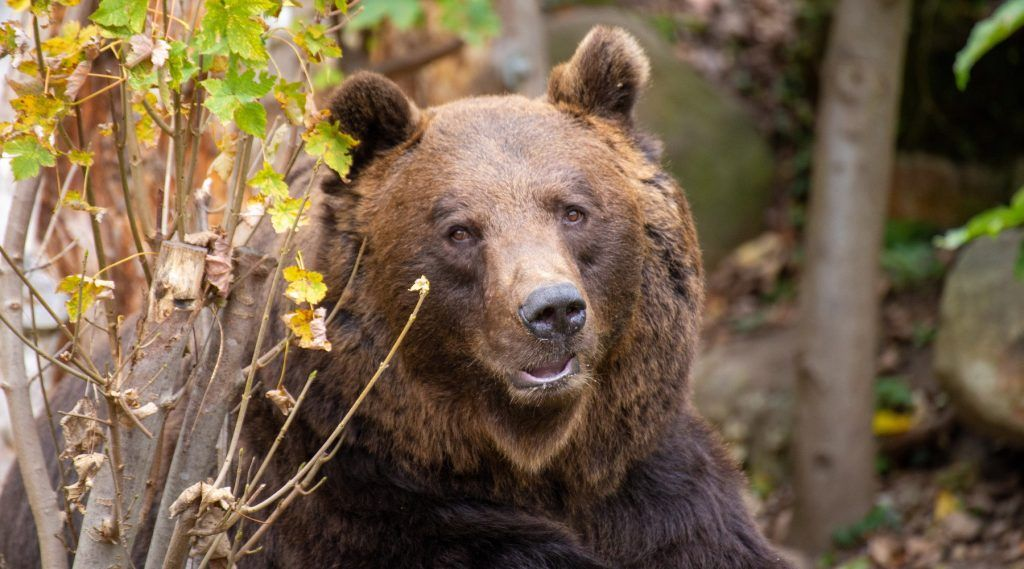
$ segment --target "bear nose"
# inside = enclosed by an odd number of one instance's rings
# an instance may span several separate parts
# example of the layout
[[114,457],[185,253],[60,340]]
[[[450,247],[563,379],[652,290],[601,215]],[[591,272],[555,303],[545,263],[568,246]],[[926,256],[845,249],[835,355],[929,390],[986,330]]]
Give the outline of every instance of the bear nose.
[[520,309],[520,315],[527,329],[538,338],[546,340],[561,336],[566,338],[575,334],[583,328],[586,320],[586,304],[577,288],[568,282],[559,284],[542,286],[532,291]]

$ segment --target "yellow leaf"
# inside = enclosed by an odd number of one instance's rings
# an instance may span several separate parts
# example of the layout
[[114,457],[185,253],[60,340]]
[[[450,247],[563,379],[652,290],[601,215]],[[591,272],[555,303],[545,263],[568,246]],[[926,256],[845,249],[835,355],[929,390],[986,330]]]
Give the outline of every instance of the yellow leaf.
[[322,307],[314,310],[308,309],[300,309],[284,315],[282,319],[299,341],[299,346],[306,349],[318,349],[326,351],[330,351],[332,347],[326,336],[326,326],[325,322],[326,310]]
[[91,205],[82,197],[78,191],[70,190],[65,193],[60,203],[64,207],[78,211],[83,211],[95,216],[98,221],[102,221],[103,214],[106,212],[105,208]]
[[323,282],[323,275],[315,271],[308,271],[296,266],[290,266],[283,269],[283,276],[289,284],[284,294],[290,299],[297,303],[306,303],[314,305],[320,302],[326,294],[328,288]]
[[910,413],[901,413],[885,409],[875,410],[872,426],[873,433],[878,436],[889,436],[902,434],[908,432],[914,425],[916,421],[914,415]]
[[936,497],[933,510],[933,517],[936,521],[940,521],[947,517],[953,513],[962,510],[962,504],[959,498],[947,489],[941,489]]
[[58,285],[57,291],[66,293],[71,296],[66,303],[70,323],[76,323],[79,319],[92,305],[97,299],[112,299],[115,286],[113,281],[96,279],[77,274],[65,277]]
[[[132,105],[133,109],[138,115],[135,125],[136,138],[144,148],[150,148],[156,145],[157,139],[160,132],[156,123],[146,110],[143,103],[141,101]],[[150,92],[144,95],[153,108],[157,108],[157,99],[155,94]]]
[[308,223],[308,216],[309,204],[300,198],[289,198],[282,200],[276,201],[266,210],[271,218],[271,222],[275,232],[280,233],[290,230],[293,226],[298,227],[302,227]]

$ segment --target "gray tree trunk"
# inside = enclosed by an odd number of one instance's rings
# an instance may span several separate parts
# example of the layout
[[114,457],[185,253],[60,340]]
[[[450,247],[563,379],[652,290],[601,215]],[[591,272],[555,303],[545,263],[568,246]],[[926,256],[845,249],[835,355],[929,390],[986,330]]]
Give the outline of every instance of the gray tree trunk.
[[827,548],[833,530],[860,520],[872,506],[875,492],[874,463],[875,451],[871,425],[877,340],[879,257],[893,159],[904,56],[911,0],[838,0],[822,75],[823,88],[818,112],[805,272],[802,284],[802,328],[795,456],[796,496],[794,543],[813,552]]

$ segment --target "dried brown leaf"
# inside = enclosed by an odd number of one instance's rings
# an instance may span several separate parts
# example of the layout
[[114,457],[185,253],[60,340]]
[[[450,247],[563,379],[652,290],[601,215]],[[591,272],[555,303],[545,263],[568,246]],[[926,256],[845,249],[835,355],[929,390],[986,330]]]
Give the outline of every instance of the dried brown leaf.
[[154,66],[158,68],[162,67],[166,62],[169,55],[169,45],[164,39],[158,39],[155,43],[151,55],[151,60]]
[[198,558],[204,557],[216,540],[216,548],[211,556],[214,560],[227,558],[230,553],[230,540],[226,538],[215,540],[222,532],[214,532],[224,518],[228,509],[232,508],[236,501],[229,487],[217,488],[205,482],[199,482],[185,489],[170,507],[170,517],[177,517],[188,510],[192,510],[192,514],[197,516],[192,534],[198,536],[191,547],[190,556]]
[[67,502],[79,511],[85,513],[84,497],[93,485],[93,480],[105,461],[105,455],[101,453],[79,454],[73,458],[73,464],[79,479],[74,483],[64,487]]
[[138,34],[131,37],[129,41],[130,49],[125,63],[127,67],[132,67],[150,58],[154,49],[154,44],[152,39],[149,35],[143,34]]
[[68,459],[83,454],[92,453],[101,447],[105,439],[105,435],[100,423],[97,419],[96,407],[90,399],[82,398],[76,404],[69,414],[60,420],[64,441],[64,449],[60,455],[60,459]]
[[68,77],[65,89],[65,95],[69,100],[74,100],[87,79],[92,67],[92,61],[87,59],[80,62]]
[[210,243],[218,239],[219,235],[217,232],[208,230],[199,232],[186,234],[184,241],[188,244],[200,247],[208,247]]
[[171,517],[176,517],[191,506],[210,506],[214,505],[226,510],[232,506],[236,500],[231,491],[230,487],[215,488],[210,484],[203,482],[198,482],[182,491],[169,509]]
[[225,236],[220,236],[209,244],[210,252],[206,256],[206,277],[209,283],[217,289],[220,296],[226,297],[231,286],[233,265],[232,256],[232,249]]
[[158,411],[157,405],[153,402],[149,402],[139,407],[132,409],[133,415],[140,421],[154,414]]
[[291,394],[282,385],[281,388],[267,391],[265,396],[272,401],[272,402],[284,416],[288,416],[294,407],[295,405],[295,400]]
[[99,526],[92,533],[95,540],[102,542],[113,544],[117,544],[119,539],[119,533],[117,525],[114,522],[112,518],[104,518]]
[[214,550],[210,557],[212,566],[216,567],[216,561],[228,558],[231,552],[231,541],[227,535],[220,539],[216,539],[220,533],[211,533],[217,528],[227,511],[218,506],[214,506],[205,510],[196,521],[193,532],[199,534],[191,546],[189,554],[192,558],[200,559],[206,557],[210,548],[214,546]]

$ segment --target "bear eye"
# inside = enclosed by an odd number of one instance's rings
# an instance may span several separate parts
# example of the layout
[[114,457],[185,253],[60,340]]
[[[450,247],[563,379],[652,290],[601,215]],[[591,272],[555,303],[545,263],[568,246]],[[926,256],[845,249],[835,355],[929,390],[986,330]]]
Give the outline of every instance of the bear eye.
[[564,221],[570,224],[576,224],[580,222],[584,219],[585,215],[581,209],[576,207],[568,207],[563,216]]
[[448,238],[454,242],[460,243],[465,242],[471,239],[471,235],[468,229],[460,226],[456,226],[449,230]]

